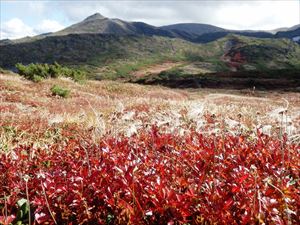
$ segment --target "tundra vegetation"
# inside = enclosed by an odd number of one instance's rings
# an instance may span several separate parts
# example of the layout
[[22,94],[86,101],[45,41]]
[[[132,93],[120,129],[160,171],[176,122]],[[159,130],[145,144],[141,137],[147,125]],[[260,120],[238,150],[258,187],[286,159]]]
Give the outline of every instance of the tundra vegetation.
[[292,40],[300,28],[270,34],[266,32],[231,31],[209,25],[189,24],[155,27],[144,23],[105,18],[98,13],[61,31],[21,39],[0,41],[0,91],[0,225],[69,224],[133,224],[201,225],[216,224],[300,224],[299,172],[300,168],[300,45]]
[[41,64],[25,66],[18,64],[21,76],[0,72],[0,224],[222,224],[299,224],[299,217],[300,113],[300,93],[276,91],[204,89],[174,89],[158,86],[146,86],[115,81],[104,81],[87,80],[82,83],[75,82],[76,72],[61,66]]

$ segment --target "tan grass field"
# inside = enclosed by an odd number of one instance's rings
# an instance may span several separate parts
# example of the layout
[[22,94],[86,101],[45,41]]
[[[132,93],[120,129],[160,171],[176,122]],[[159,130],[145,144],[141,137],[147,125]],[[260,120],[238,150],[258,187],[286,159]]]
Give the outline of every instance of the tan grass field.
[[[299,143],[300,127],[300,93],[271,91],[205,89],[171,89],[159,86],[148,86],[110,81],[87,81],[81,85],[65,78],[45,80],[39,83],[33,83],[13,74],[0,74],[0,133],[1,139],[0,148],[5,149],[25,143],[31,143],[38,145],[55,142],[62,137],[61,133],[68,129],[83,134],[91,134],[95,141],[106,135],[124,135],[129,136],[138,135],[141,130],[149,129],[152,125],[156,125],[166,132],[175,132],[182,135],[191,130],[195,130],[204,133],[218,133],[223,132],[252,134],[259,129],[269,135],[279,136],[285,132],[291,141]],[[55,83],[71,91],[68,98],[52,96],[50,89]]]

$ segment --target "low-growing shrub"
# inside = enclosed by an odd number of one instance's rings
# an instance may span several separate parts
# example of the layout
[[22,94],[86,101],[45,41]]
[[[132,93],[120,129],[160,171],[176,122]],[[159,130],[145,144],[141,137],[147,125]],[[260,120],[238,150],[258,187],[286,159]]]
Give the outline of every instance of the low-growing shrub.
[[184,77],[184,73],[183,70],[182,70],[179,68],[174,68],[169,70],[163,71],[159,74],[159,78],[174,79]]
[[33,75],[32,80],[33,81],[37,83],[37,82],[41,82],[43,79],[44,78],[38,75]]
[[203,61],[203,57],[199,54],[201,53],[190,51],[186,52],[184,53],[186,54],[184,54],[187,61],[194,62],[199,61]]
[[3,212],[0,216],[0,224],[16,224],[20,221],[28,224],[29,212],[22,217],[17,216],[25,202],[29,199],[32,224],[182,224],[299,224],[299,171],[300,147],[286,142],[259,133],[255,139],[250,140],[243,136],[221,135],[213,135],[207,136],[194,132],[183,137],[172,134],[161,134],[155,126],[150,132],[144,132],[130,138],[120,137],[105,137],[97,145],[88,139],[71,139],[63,145],[53,145],[37,149],[32,145],[16,147],[11,154],[0,154],[0,208]]
[[64,77],[68,77],[72,78],[76,82],[84,80],[86,77],[86,75],[84,71],[76,69],[74,69],[62,66],[61,65],[57,63],[51,64],[34,64],[32,63],[26,66],[20,63],[16,64],[17,69],[19,74],[25,77],[26,79],[31,80],[35,82],[38,82],[44,79],[51,78],[56,78],[61,76]]
[[59,96],[65,98],[69,96],[70,92],[70,90],[66,89],[63,88],[57,85],[53,85],[55,86],[51,86],[53,87],[50,89],[52,93],[52,95],[57,96]]

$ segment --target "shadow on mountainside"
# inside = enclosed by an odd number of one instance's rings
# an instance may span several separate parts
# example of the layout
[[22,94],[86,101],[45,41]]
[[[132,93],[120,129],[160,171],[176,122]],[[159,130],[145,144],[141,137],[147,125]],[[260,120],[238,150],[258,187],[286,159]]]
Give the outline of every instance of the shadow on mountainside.
[[268,90],[279,89],[289,91],[300,91],[300,70],[272,70],[270,71],[251,71],[229,72],[219,72],[206,74],[190,75],[187,74],[178,76],[172,74],[166,73],[164,71],[157,75],[149,75],[144,77],[131,80],[131,82],[148,85],[160,85],[169,87],[174,88],[210,88],[233,89],[254,89]]

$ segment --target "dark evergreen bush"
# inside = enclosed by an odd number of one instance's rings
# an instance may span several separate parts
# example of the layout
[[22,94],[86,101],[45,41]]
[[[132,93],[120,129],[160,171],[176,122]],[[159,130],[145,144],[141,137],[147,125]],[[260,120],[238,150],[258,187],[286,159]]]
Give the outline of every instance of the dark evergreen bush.
[[26,78],[35,82],[38,82],[44,79],[51,78],[55,78],[63,76],[64,77],[68,77],[72,78],[76,82],[84,80],[86,76],[85,72],[82,71],[77,69],[72,69],[67,67],[61,66],[61,65],[57,63],[51,64],[34,64],[32,63],[26,66],[20,63],[19,62],[16,66],[18,73]]

